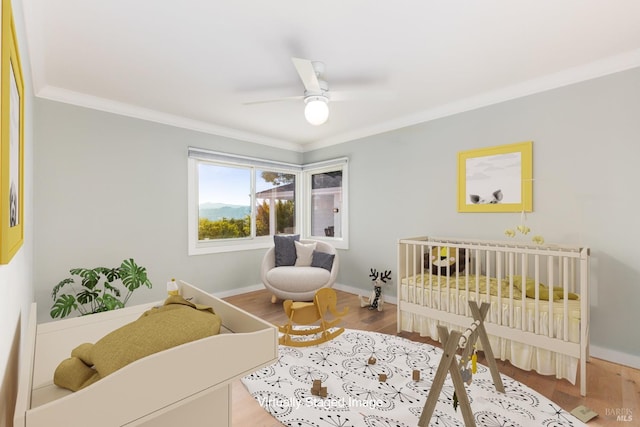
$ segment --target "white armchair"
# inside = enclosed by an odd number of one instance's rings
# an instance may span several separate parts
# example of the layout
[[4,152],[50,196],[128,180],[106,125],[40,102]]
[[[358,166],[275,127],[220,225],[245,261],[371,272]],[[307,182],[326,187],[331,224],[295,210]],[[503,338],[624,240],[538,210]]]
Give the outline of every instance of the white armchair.
[[329,254],[334,256],[331,270],[322,267],[304,266],[282,266],[276,267],[275,247],[271,247],[264,255],[261,268],[261,277],[264,285],[273,295],[271,300],[274,304],[278,298],[283,300],[290,299],[296,301],[311,301],[318,289],[333,286],[337,278],[339,263],[337,253],[332,245],[324,241],[301,240],[300,243],[307,244],[316,242],[316,251]]

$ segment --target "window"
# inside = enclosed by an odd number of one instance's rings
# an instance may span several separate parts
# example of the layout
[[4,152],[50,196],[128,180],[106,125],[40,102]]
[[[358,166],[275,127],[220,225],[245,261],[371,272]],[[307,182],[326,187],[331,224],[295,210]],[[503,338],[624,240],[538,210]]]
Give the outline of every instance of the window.
[[[300,234],[305,237],[336,241],[336,247],[345,247],[345,173],[346,161],[302,166],[231,155],[193,148],[189,148],[189,191],[188,195],[189,211],[189,255],[269,247],[274,234]],[[310,184],[302,186],[303,181]]]
[[278,172],[274,170],[256,170],[256,210],[256,236],[267,236],[284,233],[287,234],[294,234],[297,232],[296,221],[296,174],[283,172]]
[[304,189],[306,196],[305,206],[307,206],[306,225],[304,235],[314,239],[329,240],[336,248],[348,249],[347,205],[346,200],[347,178],[346,159],[304,166],[305,185]]
[[252,236],[251,209],[251,169],[244,167],[226,166],[204,161],[198,163],[198,241],[243,238]]

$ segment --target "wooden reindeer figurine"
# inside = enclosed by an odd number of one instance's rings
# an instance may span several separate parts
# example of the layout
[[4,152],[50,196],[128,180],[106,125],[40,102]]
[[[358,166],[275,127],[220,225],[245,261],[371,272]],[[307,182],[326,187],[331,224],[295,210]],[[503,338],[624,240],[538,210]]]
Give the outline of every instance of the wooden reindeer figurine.
[[391,270],[385,270],[384,273],[378,273],[377,270],[372,268],[369,275],[372,279],[374,288],[372,292],[370,297],[361,296],[360,299],[361,303],[361,307],[368,306],[370,310],[375,310],[382,311],[382,306],[384,302],[382,294],[382,285],[386,283],[391,277]]
[[[339,328],[331,332],[329,329],[337,325],[348,312],[348,307],[346,307],[340,312],[337,311],[337,296],[335,291],[330,288],[322,288],[316,292],[313,302],[295,302],[291,300],[284,301],[283,306],[285,313],[289,319],[286,325],[277,327],[283,335],[278,342],[283,345],[302,347],[300,346],[309,346],[328,341],[334,338],[344,332],[344,328]],[[318,338],[307,340],[295,340],[291,337],[304,335],[306,336],[320,334]],[[320,325],[314,328],[294,329],[294,325],[310,325],[320,321]],[[334,318],[328,321],[325,317],[329,311]]]

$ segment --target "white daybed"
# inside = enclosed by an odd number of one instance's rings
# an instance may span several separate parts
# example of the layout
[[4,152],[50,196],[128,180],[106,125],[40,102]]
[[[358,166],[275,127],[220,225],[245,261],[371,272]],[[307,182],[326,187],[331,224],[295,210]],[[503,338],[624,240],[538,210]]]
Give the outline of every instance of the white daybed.
[[278,356],[277,329],[272,325],[222,300],[183,282],[179,282],[182,296],[194,302],[212,307],[222,320],[221,334],[192,342],[157,353],[132,363],[91,385],[76,392],[71,392],[53,385],[53,373],[58,364],[70,355],[72,349],[84,342],[94,343],[108,333],[136,319],[145,311],[157,304],[148,304],[107,312],[36,325],[36,304],[32,304],[24,355],[20,367],[18,393],[14,423],[15,427],[63,426],[67,427],[130,426],[167,427],[184,426],[231,426],[231,382],[276,361]]
[[[588,357],[589,303],[589,249],[582,247],[424,237],[399,239],[398,250],[398,331],[418,332],[438,341],[437,325],[463,330],[469,323],[468,301],[489,302],[491,306],[485,324],[495,357],[510,361],[514,366],[548,375],[555,374],[557,378],[565,378],[575,385],[578,363],[580,367],[580,388],[582,396],[586,395],[586,362]],[[447,256],[455,257],[464,268],[460,271],[456,268],[442,270],[425,263],[425,258],[430,261],[444,246]],[[543,285],[562,288],[556,298],[543,299],[541,295]],[[520,290],[528,282],[535,287],[535,293],[530,297]],[[571,292],[578,294],[578,299],[570,299]]]

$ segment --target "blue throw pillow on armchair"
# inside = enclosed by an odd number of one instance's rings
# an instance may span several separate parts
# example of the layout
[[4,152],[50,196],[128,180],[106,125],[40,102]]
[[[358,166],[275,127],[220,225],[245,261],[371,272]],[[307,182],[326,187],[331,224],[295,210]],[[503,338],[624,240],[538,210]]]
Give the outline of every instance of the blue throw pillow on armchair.
[[297,254],[294,241],[300,241],[300,235],[274,235],[275,255],[275,267],[286,266],[292,266],[296,264]]
[[335,255],[336,254],[331,254],[323,252],[315,251],[314,250],[313,254],[311,266],[316,267],[324,268],[329,271],[331,271]]

